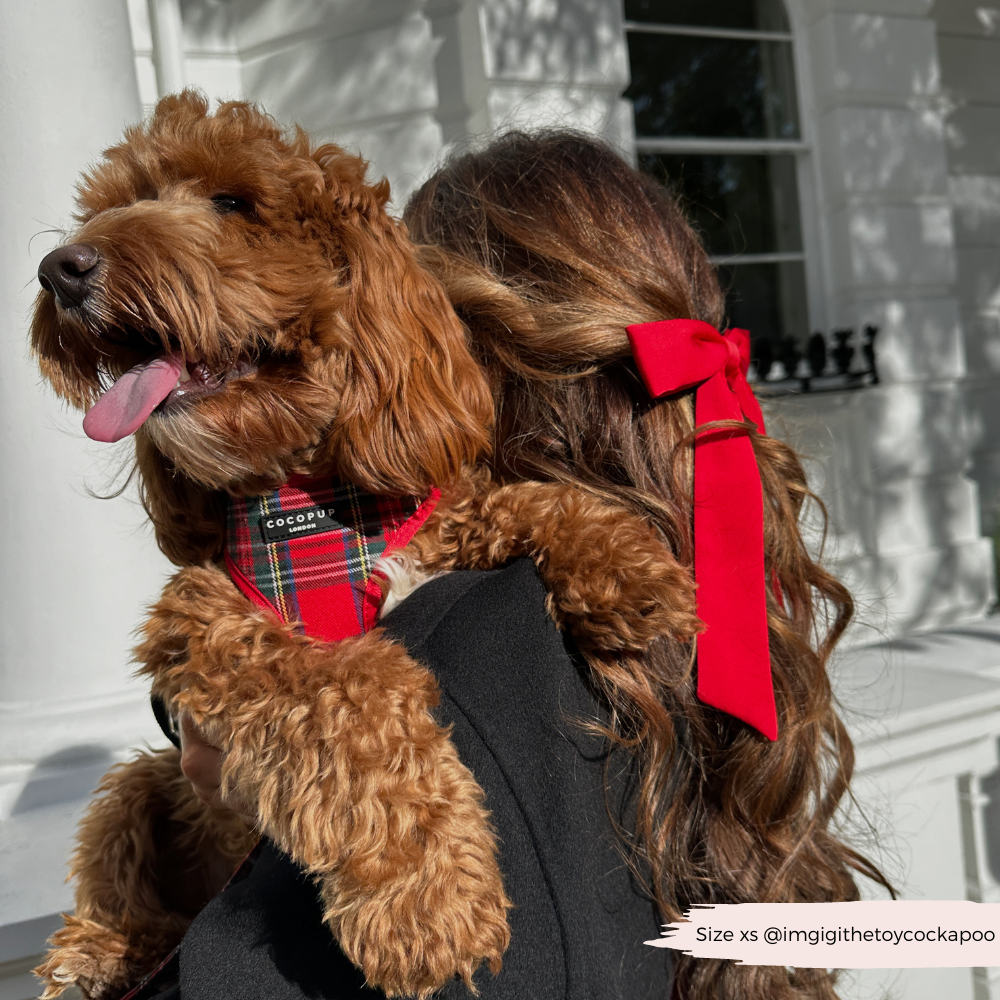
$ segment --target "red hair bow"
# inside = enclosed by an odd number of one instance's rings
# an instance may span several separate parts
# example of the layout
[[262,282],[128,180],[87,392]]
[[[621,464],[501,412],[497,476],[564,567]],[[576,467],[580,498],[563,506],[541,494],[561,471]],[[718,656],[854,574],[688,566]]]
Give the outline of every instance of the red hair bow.
[[[707,628],[698,638],[698,698],[746,722],[772,740],[777,739],[777,721],[768,643],[763,540],[763,498],[759,472],[750,439],[744,432],[726,429],[700,431],[694,445],[694,542],[698,613]],[[736,328],[723,335],[704,321],[678,319],[628,326],[627,331],[638,370],[652,398],[697,386],[695,407],[697,428],[714,421],[752,420],[760,434],[765,432],[761,410],[745,378],[749,362],[749,333]]]

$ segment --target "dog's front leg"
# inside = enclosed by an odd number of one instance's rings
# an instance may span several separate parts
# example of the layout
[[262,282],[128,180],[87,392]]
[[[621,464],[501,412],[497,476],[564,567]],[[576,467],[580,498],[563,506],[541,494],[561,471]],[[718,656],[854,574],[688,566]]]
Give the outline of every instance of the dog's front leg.
[[211,809],[196,798],[180,767],[178,750],[144,752],[107,773],[80,824],[71,869],[75,885],[75,912],[52,937],[52,949],[36,972],[46,985],[44,998],[56,997],[73,984],[90,1000],[106,1000],[123,994],[159,963],[180,940],[194,916],[228,878],[255,838],[248,825],[232,812]]
[[485,959],[496,972],[509,939],[505,897],[482,793],[431,713],[439,694],[433,676],[379,630],[329,645],[311,641],[248,603],[215,566],[182,570],[169,585],[146,626],[146,639],[136,652],[160,692],[188,713],[225,752],[223,785],[256,811],[261,826],[290,856],[319,877],[327,922],[349,958],[387,995],[427,995],[458,975],[471,986],[473,972]]
[[704,627],[695,614],[693,573],[679,563],[670,548],[643,517],[570,484],[527,481],[498,486],[482,473],[475,473],[455,485],[408,547],[424,570],[490,569],[525,554],[533,559],[549,593],[548,606],[555,623],[571,632],[583,653],[639,653],[663,635],[689,640]]

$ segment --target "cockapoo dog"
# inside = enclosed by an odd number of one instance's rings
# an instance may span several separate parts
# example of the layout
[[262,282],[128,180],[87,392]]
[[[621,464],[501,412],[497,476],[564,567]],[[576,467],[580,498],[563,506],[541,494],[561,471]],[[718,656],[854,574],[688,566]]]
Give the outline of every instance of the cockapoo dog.
[[493,483],[484,470],[494,422],[490,387],[439,284],[418,265],[402,226],[387,215],[388,184],[367,182],[364,161],[330,144],[313,149],[301,130],[287,138],[269,117],[245,103],[225,103],[212,115],[200,95],[188,92],[161,101],[150,121],[129,131],[79,187],[79,229],[43,262],[31,339],[44,374],[61,397],[86,410],[90,436],[113,441],[133,434],[142,494],[161,549],[180,567],[146,621],[136,659],[172,712],[185,711],[225,754],[223,786],[253,810],[256,826],[200,802],[181,773],[177,750],[143,754],[109,774],[81,827],[74,862],[77,904],[40,971],[51,997],[75,983],[89,999],[120,997],[163,958],[262,831],[317,879],[329,928],[368,981],[389,995],[428,994],[457,975],[467,982],[483,960],[497,970],[508,941],[508,906],[482,792],[434,718],[435,678],[376,627],[338,642],[324,642],[245,597],[223,565],[229,501],[268,494],[291,481],[330,476],[376,496],[422,498],[438,487],[442,498],[401,556],[418,577],[459,568],[489,568],[526,553],[534,558],[550,592],[550,612],[583,651],[643,649],[660,634],[691,635],[698,630],[690,577],[642,520],[557,484]]

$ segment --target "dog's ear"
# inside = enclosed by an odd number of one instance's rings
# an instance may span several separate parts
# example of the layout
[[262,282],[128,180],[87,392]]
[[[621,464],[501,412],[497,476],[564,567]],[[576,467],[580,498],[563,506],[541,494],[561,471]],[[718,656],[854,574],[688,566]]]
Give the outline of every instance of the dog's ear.
[[469,351],[463,329],[440,283],[419,265],[404,226],[387,215],[388,190],[386,181],[371,186],[364,182],[364,162],[331,146],[313,153],[325,176],[327,209],[343,260],[348,294],[330,320],[328,335],[345,347],[347,360],[342,401],[330,441],[333,461],[340,474],[375,492],[421,492],[429,485],[452,482],[463,465],[471,464],[489,450],[494,409],[485,373]]
[[226,499],[225,494],[201,487],[176,470],[151,442],[144,429],[140,428],[135,435],[136,457],[141,501],[154,527],[158,547],[171,561],[180,566],[194,565],[220,557],[224,543]]

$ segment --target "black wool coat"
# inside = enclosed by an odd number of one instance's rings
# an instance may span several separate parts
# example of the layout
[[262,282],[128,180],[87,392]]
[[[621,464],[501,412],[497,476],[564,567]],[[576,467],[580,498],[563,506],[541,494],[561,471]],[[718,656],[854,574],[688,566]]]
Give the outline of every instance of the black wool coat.
[[[456,572],[426,583],[381,621],[383,628],[437,676],[442,693],[437,720],[453,727],[453,744],[483,789],[499,837],[501,870],[514,908],[510,913],[511,944],[496,978],[483,966],[474,977],[482,1000],[669,1000],[671,984],[669,952],[643,944],[660,933],[654,907],[629,870],[615,836],[611,815],[629,822],[630,765],[623,754],[607,754],[604,741],[580,725],[603,715],[587,685],[582,664],[544,611],[545,589],[532,563],[524,558],[497,570]],[[249,873],[210,902],[192,924],[179,950],[179,996],[184,1000],[374,1000],[383,994],[368,988],[322,924],[317,892],[309,877],[267,841]],[[443,1000],[469,1000],[467,988],[457,980],[435,995]]]

